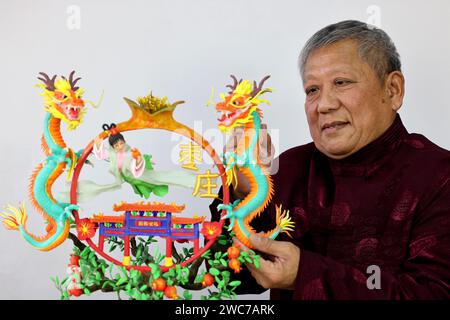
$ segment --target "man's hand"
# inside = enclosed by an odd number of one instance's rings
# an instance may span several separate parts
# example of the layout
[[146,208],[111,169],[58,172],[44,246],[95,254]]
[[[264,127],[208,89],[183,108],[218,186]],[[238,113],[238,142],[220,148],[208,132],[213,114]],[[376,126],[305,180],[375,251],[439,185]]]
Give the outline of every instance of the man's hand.
[[[267,289],[271,288],[286,289],[294,289],[300,261],[300,249],[295,245],[290,242],[280,241],[273,240],[263,236],[251,234],[249,238],[255,250],[271,255],[270,261],[260,257],[260,266],[257,270],[253,264],[246,263],[247,268],[249,269],[252,275],[261,286]],[[240,243],[240,247],[244,250],[244,246]]]
[[[259,146],[259,162],[269,173],[275,153],[275,149],[272,143],[271,138],[267,131],[267,124],[261,124]],[[244,127],[236,127],[233,131],[231,135],[224,148],[224,154],[227,152],[241,152],[244,150],[238,150],[238,146],[241,139],[244,139]],[[237,178],[238,182],[237,185],[232,188],[233,193],[236,198],[243,199],[250,191],[250,185],[247,178],[237,169]]]

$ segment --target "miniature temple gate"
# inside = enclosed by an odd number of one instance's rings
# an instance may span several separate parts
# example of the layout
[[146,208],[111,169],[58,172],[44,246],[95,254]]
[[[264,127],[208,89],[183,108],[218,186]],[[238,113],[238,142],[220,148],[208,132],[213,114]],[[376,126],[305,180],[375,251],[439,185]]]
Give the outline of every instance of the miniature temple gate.
[[181,213],[184,209],[185,205],[168,204],[155,202],[153,203],[145,203],[141,202],[135,203],[129,203],[124,202],[113,205],[113,210],[117,212],[126,212],[119,216],[108,216],[101,214],[94,215],[91,221],[99,224],[99,249],[103,251],[105,238],[112,237],[119,237],[124,240],[124,251],[123,264],[127,266],[130,265],[130,238],[137,236],[156,236],[166,238],[166,251],[165,266],[170,266],[173,264],[172,257],[172,242],[177,240],[181,242],[188,241],[193,241],[195,254],[199,249],[199,224],[203,223],[205,217],[172,217],[173,214]]

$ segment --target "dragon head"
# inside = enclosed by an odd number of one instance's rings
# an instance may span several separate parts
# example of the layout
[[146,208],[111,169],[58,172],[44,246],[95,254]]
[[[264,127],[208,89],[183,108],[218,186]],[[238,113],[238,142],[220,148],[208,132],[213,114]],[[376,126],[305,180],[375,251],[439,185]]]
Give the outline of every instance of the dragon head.
[[222,93],[221,96],[222,101],[216,104],[216,110],[220,115],[218,119],[219,123],[218,126],[220,130],[227,132],[238,126],[246,126],[251,125],[253,117],[252,114],[255,110],[261,117],[261,112],[258,106],[263,102],[268,104],[267,100],[261,98],[261,95],[267,92],[272,92],[271,88],[262,89],[263,84],[270,76],[264,77],[257,85],[255,80],[252,85],[249,80],[237,80],[235,76],[231,74],[234,84],[226,86],[232,90],[226,95]]
[[46,73],[40,72],[41,77],[37,78],[43,82],[42,84],[37,84],[37,86],[43,89],[42,95],[44,99],[45,110],[51,114],[54,117],[67,123],[69,131],[75,129],[82,121],[84,114],[85,102],[82,97],[84,90],[76,85],[77,81],[82,78],[78,78],[74,79],[74,75],[75,71],[72,71],[67,79],[63,76],[59,79],[55,74],[51,79]]

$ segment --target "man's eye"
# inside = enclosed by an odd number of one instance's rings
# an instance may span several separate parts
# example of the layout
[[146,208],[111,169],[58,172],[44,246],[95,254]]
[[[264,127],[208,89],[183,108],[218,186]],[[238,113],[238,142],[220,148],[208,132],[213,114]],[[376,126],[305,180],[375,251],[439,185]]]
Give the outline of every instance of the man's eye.
[[339,79],[335,81],[335,84],[339,86],[347,85],[348,84],[352,83],[352,81],[344,79]]
[[305,90],[306,95],[310,95],[315,93],[319,90],[318,89],[317,87],[312,87]]

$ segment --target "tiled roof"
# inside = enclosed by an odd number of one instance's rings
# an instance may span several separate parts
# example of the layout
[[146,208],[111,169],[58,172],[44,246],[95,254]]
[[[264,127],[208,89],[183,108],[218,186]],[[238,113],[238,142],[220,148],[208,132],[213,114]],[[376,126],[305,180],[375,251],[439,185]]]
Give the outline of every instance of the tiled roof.
[[106,216],[102,214],[94,214],[94,215],[90,220],[93,222],[102,223],[106,222],[117,223],[124,223],[125,219],[124,215],[116,216]]
[[205,219],[205,217],[203,216],[201,217],[197,217],[191,218],[185,217],[179,218],[181,217],[172,217],[171,222],[172,220],[172,224],[189,224],[202,223]]
[[113,206],[113,211],[162,211],[166,212],[179,213],[185,209],[185,205],[178,205],[175,203],[169,204],[158,202],[152,202],[154,203],[149,202],[145,203],[143,202],[130,203],[122,202]]

